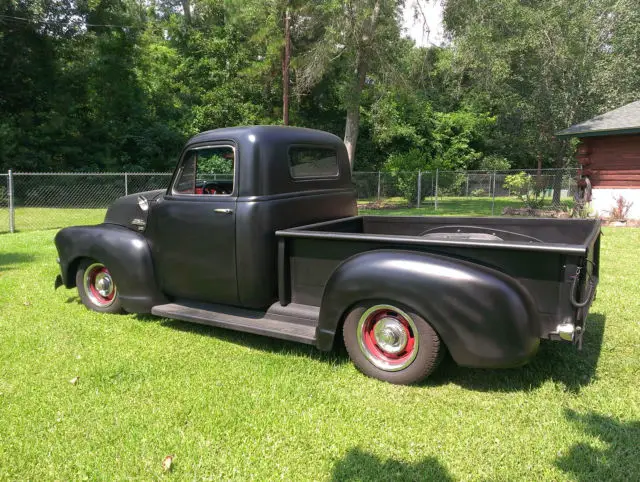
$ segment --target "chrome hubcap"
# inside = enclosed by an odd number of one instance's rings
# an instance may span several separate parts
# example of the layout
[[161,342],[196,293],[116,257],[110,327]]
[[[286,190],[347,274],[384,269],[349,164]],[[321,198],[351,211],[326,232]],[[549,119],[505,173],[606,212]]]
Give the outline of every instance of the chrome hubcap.
[[417,355],[419,347],[419,336],[414,321],[407,313],[392,305],[380,304],[372,306],[363,313],[358,321],[357,332],[358,343],[362,353],[375,367],[387,371],[396,371],[404,369],[413,363]]
[[94,285],[99,294],[105,297],[109,297],[113,291],[113,284],[111,278],[109,274],[105,272],[100,272],[95,279]]
[[103,264],[99,263],[94,263],[85,270],[83,277],[84,290],[91,302],[95,305],[101,307],[106,307],[111,305],[116,299],[116,287],[109,272]]
[[393,318],[384,318],[376,323],[374,330],[374,338],[379,347],[387,353],[394,354],[400,353],[407,346],[408,336],[401,322]]

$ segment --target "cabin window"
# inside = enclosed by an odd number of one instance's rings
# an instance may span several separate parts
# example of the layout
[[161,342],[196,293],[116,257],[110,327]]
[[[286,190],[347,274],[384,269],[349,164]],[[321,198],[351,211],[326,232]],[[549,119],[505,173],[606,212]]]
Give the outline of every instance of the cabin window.
[[173,190],[173,194],[202,195],[229,195],[233,192],[235,160],[234,148],[230,146],[211,146],[191,149],[186,152],[175,182]]
[[321,178],[337,177],[339,173],[337,155],[334,149],[318,147],[304,146],[292,146],[289,150],[289,163],[291,175],[294,179]]

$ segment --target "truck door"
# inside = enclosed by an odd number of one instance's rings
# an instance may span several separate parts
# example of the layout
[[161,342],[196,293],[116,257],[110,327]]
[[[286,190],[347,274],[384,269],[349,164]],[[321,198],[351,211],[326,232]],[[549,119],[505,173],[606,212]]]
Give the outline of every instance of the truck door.
[[154,205],[150,214],[150,241],[157,278],[163,292],[172,297],[213,303],[238,304],[236,272],[236,243],[235,214],[237,191],[235,169],[236,151],[233,145],[209,143],[203,146],[193,147],[184,152],[180,164],[169,189],[161,201]]

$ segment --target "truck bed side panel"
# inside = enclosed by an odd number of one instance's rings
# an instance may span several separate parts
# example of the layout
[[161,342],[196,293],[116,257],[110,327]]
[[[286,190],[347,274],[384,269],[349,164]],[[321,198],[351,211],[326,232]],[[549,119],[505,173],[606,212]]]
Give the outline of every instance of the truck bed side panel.
[[346,241],[323,239],[288,239],[289,266],[291,279],[291,300],[296,303],[320,306],[326,284],[333,271],[345,260],[361,252],[383,249],[397,249],[418,252],[438,254],[476,263],[498,270],[518,280],[531,294],[540,312],[550,315],[548,319],[555,319],[560,295],[559,284],[562,280],[562,255],[553,253],[524,253],[516,251],[504,251],[442,247],[432,247],[426,248],[395,243]]
[[516,366],[527,362],[535,353],[539,343],[537,315],[533,301],[521,286],[511,278],[497,271],[460,260],[428,253],[394,250],[376,250],[358,254],[342,263],[328,281],[322,301],[318,330],[318,346],[325,349],[329,348],[340,321],[353,305],[364,300],[390,300],[407,305],[427,320],[441,336],[455,361],[461,365],[480,367],[501,367]]

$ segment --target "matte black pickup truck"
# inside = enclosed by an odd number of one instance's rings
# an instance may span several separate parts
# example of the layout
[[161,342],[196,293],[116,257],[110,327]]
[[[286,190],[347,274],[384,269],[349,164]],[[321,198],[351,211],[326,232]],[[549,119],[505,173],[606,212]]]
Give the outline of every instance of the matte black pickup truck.
[[167,189],[122,197],[109,208],[103,225],[64,228],[55,236],[61,271],[55,286],[76,287],[85,306],[96,311],[144,313],[265,335],[314,345],[321,350],[329,350],[342,340],[353,362],[365,374],[394,383],[413,383],[431,374],[447,349],[457,364],[474,367],[510,367],[525,364],[536,352],[541,338],[580,343],[598,280],[600,223],[593,220],[493,218],[358,216],[355,193],[345,147],[339,137],[319,131],[299,128],[258,126],[212,130],[189,139]]

